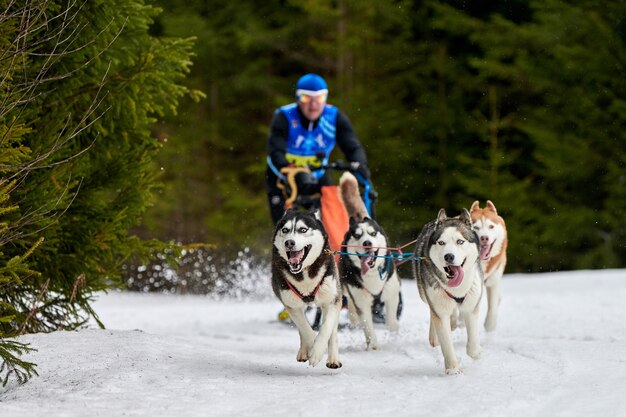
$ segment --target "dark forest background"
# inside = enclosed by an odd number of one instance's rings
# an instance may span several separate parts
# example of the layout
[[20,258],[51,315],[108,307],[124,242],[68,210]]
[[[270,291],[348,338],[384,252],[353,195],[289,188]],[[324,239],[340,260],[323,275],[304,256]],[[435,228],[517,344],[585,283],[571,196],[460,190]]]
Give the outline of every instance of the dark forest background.
[[[395,244],[413,240],[422,225],[433,218],[441,206],[452,214],[478,200],[492,199],[507,222],[510,243],[508,272],[626,266],[626,47],[626,4],[622,1],[378,1],[348,0],[237,1],[162,0],[153,3],[164,9],[150,29],[155,36],[196,37],[193,64],[184,84],[207,94],[200,103],[183,100],[177,116],[165,118],[153,131],[163,146],[158,158],[165,184],[143,224],[142,234],[185,243],[205,241],[225,250],[245,246],[258,253],[267,253],[272,228],[264,192],[265,150],[268,125],[274,108],[292,101],[295,82],[303,73],[316,72],[327,78],[330,90],[329,102],[337,105],[348,115],[368,153],[373,183],[379,193],[378,218]],[[343,158],[338,149],[334,158]]]

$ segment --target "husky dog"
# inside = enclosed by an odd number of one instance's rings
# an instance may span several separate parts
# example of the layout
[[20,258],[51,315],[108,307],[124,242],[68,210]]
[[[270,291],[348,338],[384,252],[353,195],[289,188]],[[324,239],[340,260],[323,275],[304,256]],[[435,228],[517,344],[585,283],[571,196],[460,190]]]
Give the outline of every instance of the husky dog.
[[[334,258],[329,249],[328,236],[319,218],[319,212],[313,213],[288,210],[277,224],[273,239],[272,268],[272,289],[283,304],[298,329],[300,337],[300,346],[297,356],[297,361],[302,362],[308,361],[311,366],[317,365],[328,347],[327,367],[336,369],[341,367],[338,350],[337,332],[342,296],[341,287]],[[311,302],[322,308],[323,319],[318,335],[313,331],[305,316],[305,309]]]
[[501,280],[506,264],[506,250],[508,243],[506,226],[502,217],[498,215],[495,205],[491,201],[487,200],[486,207],[481,209],[479,206],[479,201],[475,201],[470,208],[470,212],[474,230],[478,235],[480,242],[480,260],[482,268],[484,272],[484,283],[487,290],[487,295],[488,309],[484,325],[487,331],[494,331],[497,321],[497,310],[500,300],[500,288]]
[[383,257],[388,255],[388,239],[385,233],[378,223],[369,217],[364,204],[359,194],[357,180],[352,173],[345,172],[340,179],[340,187],[344,204],[350,218],[349,229],[345,235],[343,242],[350,252],[355,252],[358,256],[342,254],[339,263],[339,271],[344,291],[347,296],[351,322],[353,325],[361,324],[364,329],[367,350],[375,350],[379,347],[373,325],[372,308],[375,299],[380,299],[386,306],[385,322],[391,331],[397,332],[399,328],[397,313],[400,300],[400,281],[394,263]]
[[416,279],[420,296],[430,307],[430,318],[429,341],[432,347],[440,345],[443,354],[446,374],[460,374],[451,335],[451,319],[458,309],[467,329],[467,338],[466,353],[474,359],[479,359],[481,351],[478,334],[478,323],[479,305],[482,292],[483,276],[479,258],[479,250],[478,237],[472,229],[471,218],[467,209],[463,209],[462,214],[457,218],[448,218],[444,209],[440,209],[437,219],[425,225],[419,235],[415,253],[422,259],[413,264],[413,272]]

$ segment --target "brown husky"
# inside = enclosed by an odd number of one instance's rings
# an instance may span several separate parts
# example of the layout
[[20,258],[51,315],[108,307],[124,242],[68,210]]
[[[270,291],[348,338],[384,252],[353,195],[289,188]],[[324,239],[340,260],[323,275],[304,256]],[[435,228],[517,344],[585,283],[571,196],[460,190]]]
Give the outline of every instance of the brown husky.
[[475,201],[470,208],[470,212],[474,231],[477,233],[480,241],[480,257],[481,263],[484,273],[484,280],[487,292],[488,309],[484,325],[487,331],[494,331],[497,321],[497,310],[500,300],[500,288],[501,280],[506,264],[506,250],[508,242],[506,226],[502,217],[498,215],[495,205],[487,199],[486,208],[479,208],[479,201]]

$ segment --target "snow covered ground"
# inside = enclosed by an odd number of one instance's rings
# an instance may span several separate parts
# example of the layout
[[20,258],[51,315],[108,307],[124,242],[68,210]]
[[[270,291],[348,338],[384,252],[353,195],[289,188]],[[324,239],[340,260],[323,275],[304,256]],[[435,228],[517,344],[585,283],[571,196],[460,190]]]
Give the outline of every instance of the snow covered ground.
[[330,371],[322,363],[314,368],[295,360],[299,342],[296,330],[274,321],[281,304],[276,300],[255,301],[213,300],[206,297],[124,293],[103,294],[94,306],[109,329],[92,328],[73,332],[31,335],[20,338],[39,350],[26,358],[37,363],[40,376],[21,386],[12,384],[0,389],[0,417],[25,416],[325,416],[508,416],[581,416],[626,416],[626,404],[623,400],[626,389],[626,269],[538,274],[505,274],[498,330],[490,334],[481,331],[483,358],[475,362],[465,354],[465,333],[458,330],[454,333],[455,345],[464,375],[445,376],[441,351],[427,346],[428,314],[412,281],[403,281],[404,308],[399,335],[391,335],[382,327],[377,328],[381,350],[366,352],[362,330],[342,330],[339,335],[342,369]]

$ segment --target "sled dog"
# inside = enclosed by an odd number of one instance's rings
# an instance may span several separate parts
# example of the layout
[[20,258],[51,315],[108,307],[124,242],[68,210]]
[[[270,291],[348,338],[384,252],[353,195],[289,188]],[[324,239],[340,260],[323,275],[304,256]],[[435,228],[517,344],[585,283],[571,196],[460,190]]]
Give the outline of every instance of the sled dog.
[[[341,367],[338,350],[337,332],[342,296],[341,287],[334,258],[329,249],[327,234],[319,218],[319,212],[314,213],[288,210],[277,224],[273,238],[272,267],[272,289],[283,304],[298,329],[300,337],[300,346],[297,356],[297,362],[308,362],[312,366],[318,365],[328,347],[327,367],[336,369]],[[320,329],[317,335],[312,329],[305,316],[305,308],[312,302],[321,308],[323,317]]]
[[482,294],[483,275],[479,259],[479,250],[478,237],[472,229],[470,213],[464,208],[459,218],[448,218],[444,209],[440,209],[437,218],[424,226],[418,237],[415,252],[421,259],[413,263],[413,272],[416,279],[421,299],[428,304],[430,311],[429,341],[432,348],[440,344],[444,359],[445,371],[448,375],[461,373],[453,346],[451,320],[458,310],[465,324],[467,332],[466,353],[474,359],[479,359],[481,351],[478,333],[478,320],[480,299]]
[[379,347],[373,325],[372,308],[375,299],[380,299],[385,305],[386,310],[385,319],[387,327],[392,331],[397,332],[399,328],[397,315],[400,298],[400,281],[394,263],[383,257],[389,255],[387,235],[376,221],[368,217],[367,211],[359,193],[357,180],[352,173],[347,172],[342,175],[340,182],[341,194],[349,216],[349,228],[344,237],[343,244],[347,251],[354,255],[342,254],[339,261],[339,274],[341,278],[344,293],[347,297],[351,323],[354,325],[361,324],[364,330],[367,350],[375,350]]
[[478,234],[480,245],[480,261],[484,274],[484,283],[486,288],[488,309],[484,325],[487,331],[493,331],[497,323],[497,311],[500,301],[500,288],[502,276],[506,265],[506,250],[508,243],[507,232],[505,223],[502,217],[498,215],[495,205],[487,199],[486,208],[479,208],[479,201],[475,201],[470,208],[470,212],[474,231]]

